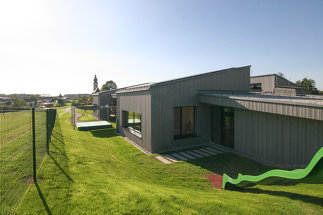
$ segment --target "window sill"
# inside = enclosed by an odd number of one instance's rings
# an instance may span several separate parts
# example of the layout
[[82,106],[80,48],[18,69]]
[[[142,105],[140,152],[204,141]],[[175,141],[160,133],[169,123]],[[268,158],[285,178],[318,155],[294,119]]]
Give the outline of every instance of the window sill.
[[131,127],[127,127],[129,128],[123,128],[125,129],[135,136],[142,139],[142,135],[141,132]]

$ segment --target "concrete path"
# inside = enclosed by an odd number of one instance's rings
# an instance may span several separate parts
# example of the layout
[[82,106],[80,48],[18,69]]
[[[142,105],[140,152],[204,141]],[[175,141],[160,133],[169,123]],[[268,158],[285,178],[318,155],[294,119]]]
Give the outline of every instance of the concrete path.
[[190,160],[207,157],[216,155],[222,153],[224,153],[218,149],[214,148],[210,146],[210,147],[201,148],[197,149],[187,150],[179,152],[166,154],[162,155],[156,156],[156,159],[163,163],[168,164],[170,164],[179,161],[185,161]]

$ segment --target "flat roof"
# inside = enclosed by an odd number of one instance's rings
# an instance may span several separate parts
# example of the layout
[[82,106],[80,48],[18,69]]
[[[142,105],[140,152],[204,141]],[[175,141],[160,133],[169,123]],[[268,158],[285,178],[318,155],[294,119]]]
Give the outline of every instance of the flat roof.
[[226,93],[207,91],[200,91],[199,90],[198,95],[213,96],[220,97],[224,97],[236,100],[257,101],[262,102],[266,102],[280,104],[290,104],[307,106],[322,107],[323,109],[323,96],[308,95],[306,96],[286,96],[272,95],[268,95],[252,93],[231,93],[231,94],[227,92]]

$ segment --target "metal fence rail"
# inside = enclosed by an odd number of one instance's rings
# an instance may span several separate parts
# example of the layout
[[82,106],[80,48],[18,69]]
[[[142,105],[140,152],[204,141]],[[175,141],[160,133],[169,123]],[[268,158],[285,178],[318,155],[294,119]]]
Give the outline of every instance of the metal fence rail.
[[10,214],[14,213],[15,207],[20,198],[26,190],[29,184],[36,182],[36,173],[37,169],[48,152],[48,148],[51,135],[54,126],[56,115],[56,110],[31,109],[25,108],[15,108],[1,107],[0,110],[0,164],[0,171],[1,175],[0,180],[1,185],[0,200],[1,214]]

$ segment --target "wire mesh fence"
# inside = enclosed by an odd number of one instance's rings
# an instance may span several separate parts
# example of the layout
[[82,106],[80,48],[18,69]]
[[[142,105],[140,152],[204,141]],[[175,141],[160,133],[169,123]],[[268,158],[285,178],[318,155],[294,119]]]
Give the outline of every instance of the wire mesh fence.
[[56,110],[31,109],[25,108],[16,108],[0,107],[0,139],[1,143],[0,152],[0,168],[1,176],[0,180],[1,186],[0,200],[1,214],[10,214],[14,213],[15,207],[20,198],[26,190],[29,184],[36,182],[36,170],[40,165],[45,156],[48,152],[48,145],[51,133],[54,126],[56,115]]

